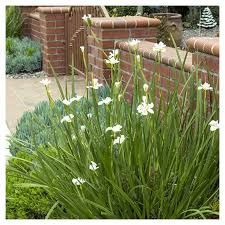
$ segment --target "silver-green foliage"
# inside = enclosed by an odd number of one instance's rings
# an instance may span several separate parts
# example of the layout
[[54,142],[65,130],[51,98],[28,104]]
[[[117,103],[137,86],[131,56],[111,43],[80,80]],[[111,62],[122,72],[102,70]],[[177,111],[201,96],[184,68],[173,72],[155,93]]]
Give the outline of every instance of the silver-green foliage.
[[40,42],[34,41],[26,37],[22,39],[16,38],[7,38],[6,43],[6,74],[29,73],[39,71],[41,70],[42,62],[42,58]]
[[[82,106],[80,111],[75,112],[74,107],[79,106],[81,102],[73,102],[71,106],[65,106],[64,114],[58,114],[51,119],[60,124],[55,144],[49,144],[49,148],[57,152],[54,157],[50,155],[40,147],[34,153],[30,163],[34,170],[33,174],[28,176],[31,182],[20,185],[28,188],[35,186],[42,187],[54,196],[55,200],[63,205],[68,218],[155,218],[159,219],[192,218],[210,218],[218,215],[218,211],[214,211],[210,206],[219,192],[219,139],[218,130],[210,132],[209,122],[213,119],[218,119],[218,105],[215,98],[210,110],[207,109],[206,98],[202,91],[198,91],[194,83],[201,84],[194,71],[187,80],[182,94],[183,98],[179,98],[178,89],[179,80],[175,88],[170,94],[166,102],[162,97],[157,101],[155,92],[156,84],[156,71],[150,81],[146,81],[142,72],[141,63],[138,63],[134,54],[133,61],[133,75],[131,79],[134,85],[133,99],[129,105],[123,97],[118,100],[118,95],[126,92],[123,87],[115,88],[115,82],[121,80],[119,69],[116,65],[112,66],[112,83],[108,95],[114,100],[108,105],[100,105],[96,104],[101,100],[94,89],[90,90],[89,95],[92,100],[91,104]],[[149,102],[154,102],[154,114],[143,116],[137,113],[137,107],[142,100],[143,95],[147,96]],[[116,124],[123,125],[120,134],[126,135],[125,141],[121,144],[113,144],[113,140],[119,135],[110,131],[106,132],[106,128]],[[72,122],[59,123],[63,115],[74,114]],[[81,185],[74,185],[71,179],[80,177],[87,181]],[[91,161],[96,162],[99,167],[96,171],[88,169]],[[142,88],[144,83],[148,83],[150,90],[146,93]],[[67,90],[62,95],[62,99],[70,97]],[[92,118],[86,117],[90,110],[93,114]],[[23,173],[27,176],[22,169],[17,169],[18,173]],[[81,125],[85,125],[85,131],[81,131]],[[212,97],[214,98],[216,92],[212,91]],[[183,70],[181,70],[181,79],[183,79]],[[100,114],[101,109],[104,113]]]

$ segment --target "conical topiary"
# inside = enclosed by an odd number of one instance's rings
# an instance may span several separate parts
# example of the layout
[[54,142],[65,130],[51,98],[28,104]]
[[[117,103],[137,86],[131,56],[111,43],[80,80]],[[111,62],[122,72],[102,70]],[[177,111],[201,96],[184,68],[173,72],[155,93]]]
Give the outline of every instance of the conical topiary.
[[212,28],[216,26],[217,24],[217,23],[213,17],[213,16],[210,9],[208,8],[210,7],[206,7],[203,11],[199,22],[197,25],[200,27],[207,28]]

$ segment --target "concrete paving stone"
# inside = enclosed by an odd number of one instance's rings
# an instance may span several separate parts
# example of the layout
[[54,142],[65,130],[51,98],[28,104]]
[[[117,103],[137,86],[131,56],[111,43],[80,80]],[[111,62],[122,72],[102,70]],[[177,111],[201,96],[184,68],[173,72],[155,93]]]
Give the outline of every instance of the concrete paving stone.
[[[44,101],[49,101],[46,94],[45,87],[39,82],[44,78],[31,78],[29,79],[6,79],[6,122],[8,127],[11,132],[15,132],[16,128],[16,124],[25,111],[32,111],[39,102]],[[85,95],[85,79],[79,76],[75,76],[75,90],[78,95]],[[51,84],[49,86],[52,96],[54,100],[61,99],[59,90],[56,82],[54,77],[50,77],[47,79],[51,80]],[[68,87],[69,93],[71,90],[71,77],[66,76],[59,77],[60,84],[61,84],[64,91],[66,80],[68,83]]]

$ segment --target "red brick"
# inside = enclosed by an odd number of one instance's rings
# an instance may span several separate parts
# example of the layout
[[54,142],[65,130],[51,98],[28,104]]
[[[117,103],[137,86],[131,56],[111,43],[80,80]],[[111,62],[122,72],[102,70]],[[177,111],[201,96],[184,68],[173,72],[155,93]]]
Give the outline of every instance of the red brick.
[[56,27],[65,27],[65,21],[63,20],[61,21],[56,21]]
[[48,28],[46,31],[47,34],[64,34],[65,30],[64,28]]
[[117,29],[119,30],[111,29],[110,30],[106,29],[108,30],[104,30],[99,34],[99,38],[100,37],[103,39],[118,39],[123,38],[121,39],[128,38],[129,38],[130,34],[129,30],[127,29],[128,30],[122,29]]
[[55,42],[48,41],[47,43],[48,47],[61,47],[65,46],[65,43],[64,42],[54,41]]
[[146,38],[155,37],[157,36],[157,29],[153,29],[149,28],[143,29],[144,28],[140,29],[130,29],[131,37],[134,38],[139,38],[139,37],[141,38],[148,37]]
[[65,19],[65,15],[63,14],[47,14],[46,16],[45,14],[45,18],[48,22],[49,21],[64,20]]

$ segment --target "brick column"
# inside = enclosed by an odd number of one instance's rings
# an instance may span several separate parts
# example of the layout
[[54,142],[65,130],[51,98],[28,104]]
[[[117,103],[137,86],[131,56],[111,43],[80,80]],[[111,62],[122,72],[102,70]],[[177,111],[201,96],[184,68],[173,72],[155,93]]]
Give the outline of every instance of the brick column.
[[88,57],[90,68],[94,75],[100,79],[104,77],[109,80],[110,76],[110,70],[104,62],[105,56],[102,51],[104,50],[107,54],[113,49],[115,45],[115,41],[122,40],[127,40],[132,38],[154,42],[158,41],[157,40],[157,35],[158,31],[157,27],[161,22],[157,19],[148,18],[144,17],[135,16],[131,17],[126,17],[96,18],[92,18],[92,30],[95,34],[98,41],[96,41],[89,29],[88,34]]
[[29,14],[36,11],[34,10],[36,10],[38,6],[20,6],[21,11],[23,20],[22,30],[22,34],[25,36],[26,36],[30,37],[31,29],[31,19],[29,15],[31,15]]
[[[187,46],[188,46],[190,50],[194,51],[193,55],[192,56],[192,64],[194,65],[198,65],[199,71],[199,76],[201,76],[203,82],[207,82],[211,84],[215,88],[217,83],[219,82],[219,38],[217,37],[212,38],[208,37],[193,37],[187,40]],[[208,76],[207,69],[211,74],[213,76]]]
[[70,7],[38,7],[37,11],[41,15],[39,16],[40,20],[40,30],[42,43],[43,53],[43,70],[51,76],[52,72],[49,62],[51,64],[57,74],[61,75],[65,75],[66,71],[66,46],[65,23],[65,14],[69,12]]

